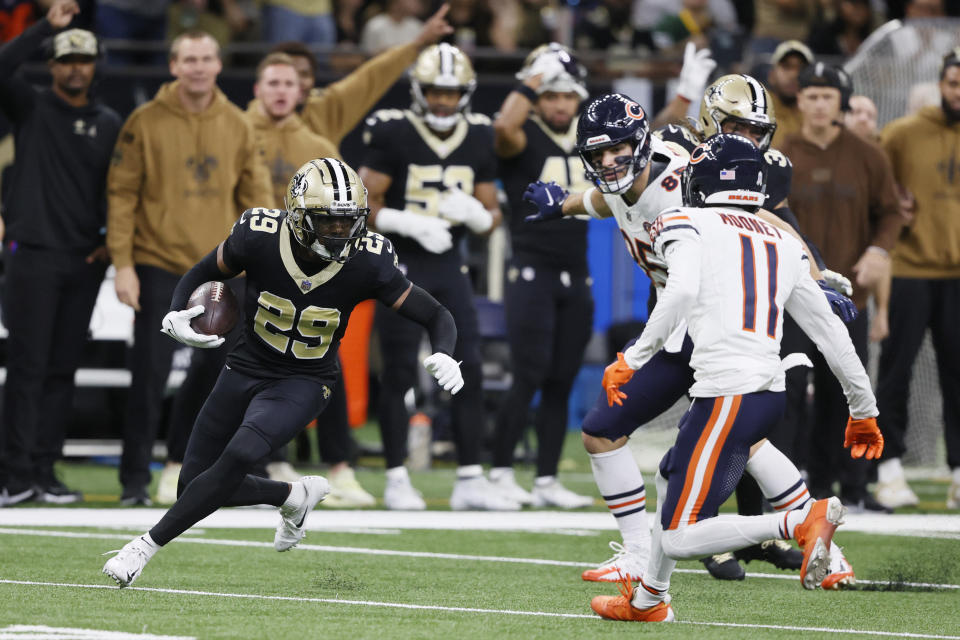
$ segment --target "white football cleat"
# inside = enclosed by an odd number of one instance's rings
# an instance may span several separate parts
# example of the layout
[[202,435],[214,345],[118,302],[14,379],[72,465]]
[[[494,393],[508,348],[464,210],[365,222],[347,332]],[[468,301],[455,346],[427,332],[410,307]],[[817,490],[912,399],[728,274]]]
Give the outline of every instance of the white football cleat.
[[563,509],[574,509],[592,506],[594,502],[592,497],[576,494],[565,487],[555,478],[551,483],[544,485],[535,484],[532,491],[533,501],[533,506],[540,507],[557,507]]
[[456,510],[516,511],[521,510],[521,504],[502,494],[482,475],[465,478],[458,478],[455,483],[450,500],[451,509]]
[[323,501],[324,506],[337,508],[348,507],[368,507],[376,505],[376,499],[361,486],[357,480],[353,468],[345,467],[337,472],[331,471],[328,475],[331,491],[327,498]]
[[916,506],[919,501],[918,497],[911,489],[907,483],[905,477],[901,475],[888,482],[883,483],[879,482],[877,483],[875,495],[876,500],[885,507],[893,509],[901,507]]
[[522,505],[531,505],[534,501],[534,495],[522,488],[516,481],[513,468],[506,467],[504,468],[495,468],[490,470],[489,481],[493,488],[509,499]]
[[831,540],[830,549],[830,561],[827,575],[823,580],[821,584],[821,588],[827,590],[838,590],[844,587],[853,586],[856,582],[854,572],[852,567],[843,554],[841,548],[837,545],[835,541]]
[[286,551],[297,545],[305,537],[305,523],[307,516],[317,503],[323,500],[330,491],[330,486],[326,479],[321,476],[304,476],[298,481],[305,491],[305,497],[299,505],[291,506],[283,506],[279,508],[281,519],[276,529],[274,544],[276,550],[280,552]]
[[619,582],[623,579],[635,582],[639,582],[645,570],[650,551],[650,544],[649,540],[645,545],[627,547],[616,541],[612,541],[608,544],[614,552],[614,556],[596,568],[583,571],[581,576],[584,581],[607,582]]
[[120,588],[126,587],[132,584],[139,576],[152,555],[146,542],[139,536],[122,547],[122,549],[108,552],[118,554],[108,560],[103,567],[102,572],[116,581]]
[[177,490],[179,477],[182,467],[181,463],[168,462],[164,467],[161,473],[157,488],[157,492],[155,498],[157,504],[167,505],[175,503],[177,499]]
[[387,509],[408,511],[417,510],[426,510],[426,504],[421,493],[414,488],[410,480],[408,475],[404,473],[398,477],[388,477],[384,491],[384,503]]
[[957,472],[954,470],[954,478],[948,491],[946,502],[946,508],[951,509],[960,509],[960,480],[957,479]]
[[266,464],[265,468],[267,472],[269,479],[281,482],[294,483],[300,480],[302,476],[295,469],[288,461],[275,461]]

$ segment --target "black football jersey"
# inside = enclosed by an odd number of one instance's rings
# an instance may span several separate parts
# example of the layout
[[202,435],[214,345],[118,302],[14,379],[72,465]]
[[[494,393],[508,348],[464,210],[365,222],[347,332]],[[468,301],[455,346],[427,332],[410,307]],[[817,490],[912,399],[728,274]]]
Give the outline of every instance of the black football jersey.
[[[409,110],[386,109],[376,111],[366,119],[363,134],[367,148],[362,165],[390,176],[392,180],[385,197],[385,207],[438,217],[438,205],[443,191],[454,186],[469,195],[473,195],[475,183],[495,181],[496,175],[496,159],[493,148],[493,131],[489,118],[479,114],[467,114],[459,119],[448,138],[441,139],[431,132],[421,118]],[[415,239],[393,235],[392,239],[397,251],[406,257],[428,252]],[[456,254],[458,242],[467,231],[463,224],[454,224],[451,228],[455,245],[447,254]]]
[[534,114],[522,125],[527,141],[524,150],[515,156],[500,160],[500,175],[509,205],[509,224],[512,248],[515,255],[542,262],[548,266],[580,274],[587,272],[586,249],[587,216],[583,219],[569,217],[533,224],[524,222],[525,216],[535,214],[537,207],[521,198],[529,183],[539,180],[545,182],[553,181],[571,193],[581,193],[594,185],[587,180],[582,162],[575,150],[577,122],[575,118],[566,133],[560,134],[551,129]]
[[410,284],[397,266],[397,256],[389,240],[370,231],[361,240],[360,250],[346,263],[329,262],[317,273],[305,274],[294,258],[291,245],[296,242],[285,221],[286,211],[257,208],[245,211],[233,227],[224,245],[223,260],[232,269],[246,272],[245,302],[242,337],[226,361],[229,366],[250,375],[273,378],[295,375],[326,377],[338,372],[337,351],[353,308],[362,300],[374,298],[389,306],[396,302]]
[[[774,149],[768,149],[764,154],[764,158],[767,164],[767,178],[766,193],[768,197],[764,208],[772,211],[787,199],[790,190],[792,178],[792,164],[782,152]],[[686,126],[670,124],[654,131],[655,135],[666,141],[674,142],[682,146],[690,153],[701,141],[698,136]]]

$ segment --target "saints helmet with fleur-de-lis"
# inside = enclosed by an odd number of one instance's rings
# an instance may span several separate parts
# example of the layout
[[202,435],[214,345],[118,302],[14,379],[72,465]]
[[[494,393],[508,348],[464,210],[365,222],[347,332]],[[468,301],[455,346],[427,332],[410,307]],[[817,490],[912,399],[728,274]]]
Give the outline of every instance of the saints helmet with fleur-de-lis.
[[286,220],[295,241],[326,261],[346,262],[358,251],[360,240],[366,234],[366,220],[370,210],[367,201],[367,191],[356,171],[336,158],[317,158],[306,163],[291,177],[284,200],[287,213]]
[[762,129],[764,133],[758,144],[763,151],[768,149],[777,126],[774,108],[769,92],[761,83],[751,76],[743,74],[729,74],[718,79],[706,89],[701,104],[698,123],[705,138],[721,133],[723,123],[729,119],[749,124]]

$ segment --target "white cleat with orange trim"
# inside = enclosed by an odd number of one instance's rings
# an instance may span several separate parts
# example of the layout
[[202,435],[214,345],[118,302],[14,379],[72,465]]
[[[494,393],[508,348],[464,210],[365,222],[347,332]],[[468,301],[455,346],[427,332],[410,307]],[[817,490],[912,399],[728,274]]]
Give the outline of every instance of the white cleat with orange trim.
[[821,584],[821,588],[827,590],[837,590],[855,585],[856,581],[853,568],[847,560],[842,552],[841,548],[833,541],[831,541],[829,571],[827,575],[823,580]]
[[596,568],[583,571],[581,576],[584,581],[601,582],[619,582],[622,576],[637,583],[645,570],[650,551],[649,540],[646,545],[627,547],[616,541],[612,541],[608,544],[614,552],[614,556]]

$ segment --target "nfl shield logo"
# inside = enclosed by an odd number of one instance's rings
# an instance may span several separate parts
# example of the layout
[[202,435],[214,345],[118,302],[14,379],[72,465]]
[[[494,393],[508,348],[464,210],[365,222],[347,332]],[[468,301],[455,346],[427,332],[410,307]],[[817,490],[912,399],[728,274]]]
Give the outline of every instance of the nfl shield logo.
[[735,174],[735,170],[720,170],[720,180],[735,180],[736,178]]
[[302,280],[300,285],[302,290],[307,291],[312,287],[312,282],[308,280]]

